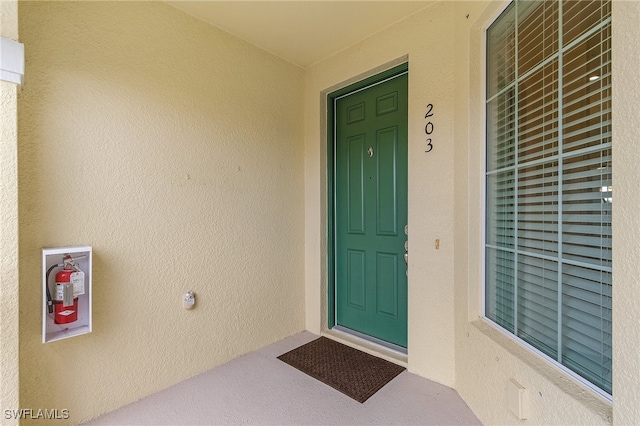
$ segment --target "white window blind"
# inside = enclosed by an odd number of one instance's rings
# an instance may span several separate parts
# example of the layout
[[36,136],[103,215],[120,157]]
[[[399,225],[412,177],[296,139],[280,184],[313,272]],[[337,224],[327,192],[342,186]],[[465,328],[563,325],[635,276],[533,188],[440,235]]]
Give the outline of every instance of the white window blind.
[[542,1],[514,1],[487,30],[487,99],[485,285],[485,317],[608,394],[612,395],[611,304],[611,210],[613,201],[611,149],[611,6],[609,0]]

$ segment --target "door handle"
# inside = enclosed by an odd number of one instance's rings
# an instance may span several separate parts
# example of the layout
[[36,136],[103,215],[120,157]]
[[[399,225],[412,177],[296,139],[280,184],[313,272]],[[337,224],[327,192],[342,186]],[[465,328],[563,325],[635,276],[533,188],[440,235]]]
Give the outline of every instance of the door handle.
[[[408,264],[408,241],[409,240],[405,241],[404,246],[405,250],[404,257],[405,264],[409,265]],[[409,236],[408,235],[408,223],[404,228],[405,235]]]

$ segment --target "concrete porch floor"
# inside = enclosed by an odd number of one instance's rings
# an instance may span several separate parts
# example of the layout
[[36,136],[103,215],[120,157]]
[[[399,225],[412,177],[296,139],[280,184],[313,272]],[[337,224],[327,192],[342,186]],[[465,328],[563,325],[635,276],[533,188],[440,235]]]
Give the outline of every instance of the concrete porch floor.
[[224,424],[323,425],[371,425],[375,424],[424,425],[477,425],[481,424],[455,390],[404,371],[365,402],[361,404],[277,359],[277,356],[317,338],[315,334],[303,332],[248,354],[145,398],[85,423],[89,425],[201,425]]

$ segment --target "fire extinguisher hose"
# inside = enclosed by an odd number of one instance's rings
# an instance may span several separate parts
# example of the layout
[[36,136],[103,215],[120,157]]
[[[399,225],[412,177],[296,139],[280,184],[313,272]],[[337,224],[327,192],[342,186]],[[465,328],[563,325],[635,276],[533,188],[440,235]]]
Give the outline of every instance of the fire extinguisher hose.
[[49,277],[52,270],[58,267],[62,267],[65,265],[63,264],[55,264],[49,268],[46,273],[46,289],[47,301],[48,311],[49,313],[53,313],[53,302],[49,286]]

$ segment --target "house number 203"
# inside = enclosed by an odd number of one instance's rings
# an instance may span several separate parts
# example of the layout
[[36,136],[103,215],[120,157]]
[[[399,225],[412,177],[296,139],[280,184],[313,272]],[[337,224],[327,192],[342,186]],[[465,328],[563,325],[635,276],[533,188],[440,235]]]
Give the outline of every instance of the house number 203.
[[434,131],[434,125],[431,118],[434,114],[433,110],[434,106],[431,103],[427,105],[427,111],[425,115],[426,122],[424,130],[425,134],[429,137],[426,139],[427,146],[425,152],[428,153],[432,151],[434,147],[433,144],[433,140],[431,136]]

